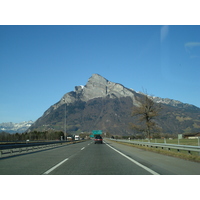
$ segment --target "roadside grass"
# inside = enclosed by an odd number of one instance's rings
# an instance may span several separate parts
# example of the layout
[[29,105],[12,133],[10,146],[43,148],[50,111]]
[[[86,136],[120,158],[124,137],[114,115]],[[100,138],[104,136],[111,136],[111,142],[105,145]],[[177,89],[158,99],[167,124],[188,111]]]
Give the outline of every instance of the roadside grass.
[[111,140],[114,142],[115,142],[125,145],[129,146],[134,147],[148,151],[151,151],[157,153],[166,155],[175,157],[187,160],[196,162],[200,162],[200,155],[199,157],[198,152],[193,152],[190,154],[186,151],[183,150],[179,152],[178,153],[176,149],[171,149],[170,151],[166,149],[166,150],[164,149],[152,147],[141,146],[129,143],[119,142],[120,141],[115,141]]

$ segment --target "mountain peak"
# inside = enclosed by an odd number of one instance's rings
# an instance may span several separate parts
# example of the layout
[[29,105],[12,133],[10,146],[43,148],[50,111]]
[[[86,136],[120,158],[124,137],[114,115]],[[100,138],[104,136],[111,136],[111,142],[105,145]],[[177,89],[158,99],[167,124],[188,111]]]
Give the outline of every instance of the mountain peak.
[[[46,129],[62,130],[63,128],[64,112],[66,115],[66,126],[68,132],[79,132],[83,131],[100,130],[107,131],[113,134],[119,133],[122,134],[133,134],[134,132],[129,129],[129,123],[135,120],[131,116],[131,111],[134,106],[139,106],[143,98],[143,95],[125,87],[121,84],[110,81],[98,74],[93,74],[88,80],[85,86],[75,86],[75,90],[67,93],[61,98],[61,100],[49,108],[27,131],[38,130],[48,130]],[[163,108],[160,118],[157,119],[158,125],[163,128],[163,133],[175,133],[194,132],[198,132],[200,128],[199,129],[200,120],[197,120],[200,113],[200,109],[196,107],[186,106],[179,102],[172,100],[155,97],[153,99],[156,103],[161,103]]]
[[106,79],[104,77],[96,73],[92,74],[93,75],[89,78],[95,78],[93,79],[98,78],[102,78]]
[[106,79],[102,76],[98,74],[94,74],[89,78],[88,83],[98,83],[105,84],[109,81]]
[[93,75],[89,78],[93,78],[102,77],[102,76],[96,73],[92,74]]
[[134,105],[138,105],[138,103],[135,97],[136,93],[132,90],[130,90],[122,85],[118,83],[115,83],[110,81],[98,74],[93,74],[89,79],[86,85],[83,89],[83,93],[82,99],[83,101],[87,101],[91,99],[102,97],[103,98],[107,97],[112,98],[116,98],[125,97],[129,96],[132,100]]
[[[138,105],[138,102],[135,97],[136,93],[132,90],[130,90],[122,85],[117,83],[112,82],[108,80],[102,76],[98,74],[92,74],[85,86],[75,86],[75,88],[74,92],[70,92],[64,95],[59,102],[53,105],[53,109],[56,109],[63,104],[68,104],[73,103],[78,100],[80,100],[86,102],[92,99],[97,98],[106,98],[104,97],[114,98],[127,97],[127,96],[131,97],[132,100],[134,105]],[[51,109],[47,110],[46,114],[48,114]]]
[[83,89],[83,100],[86,101],[95,98],[101,97],[105,97],[107,94],[107,86],[109,82],[109,81],[100,75],[98,74],[93,74],[88,80],[87,84],[86,85]]

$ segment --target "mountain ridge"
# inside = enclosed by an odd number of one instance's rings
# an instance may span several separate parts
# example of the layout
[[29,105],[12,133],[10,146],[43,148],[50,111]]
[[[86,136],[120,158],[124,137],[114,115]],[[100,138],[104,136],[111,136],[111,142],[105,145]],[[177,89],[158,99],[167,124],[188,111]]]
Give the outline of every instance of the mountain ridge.
[[7,122],[0,123],[0,132],[16,133],[19,132],[17,133],[22,133],[26,131],[34,122],[31,120],[27,121],[24,121],[19,123]]
[[[109,81],[105,78],[98,74],[93,74],[88,80],[87,84],[84,86],[75,86],[75,90],[67,93],[60,99],[60,101],[53,105],[52,105],[54,109],[55,109],[62,105],[66,103],[68,105],[77,99],[85,101],[89,101],[88,100],[100,97],[105,97],[110,95],[111,98],[114,98],[113,93],[110,92],[112,87],[117,87],[119,92],[117,93],[120,93],[124,88],[126,92],[124,93],[127,95],[122,95],[119,97],[130,96],[135,100],[134,98],[137,94],[141,95],[145,95],[144,93],[140,92],[136,92],[135,90],[127,88],[121,84],[120,83],[116,83]],[[148,96],[152,97],[155,102],[158,103],[163,103],[168,105],[184,107],[193,106],[197,107],[197,106],[190,104],[181,102],[181,101],[165,98],[157,97],[149,95]],[[91,87],[92,84],[94,88],[95,87],[99,85],[97,84],[93,84],[97,81],[95,80],[101,80],[101,82],[107,83],[109,84],[106,84],[106,89],[104,85],[104,92],[102,91],[95,93],[94,92],[94,96],[89,96],[91,94],[90,92],[88,96],[88,90],[86,88]],[[87,95],[87,96],[83,98],[80,96],[83,96],[82,92],[83,93]],[[135,102],[137,101],[134,101],[135,105],[137,105],[139,104]],[[108,90],[107,85],[110,85],[109,89]],[[116,91],[115,88],[114,91]]]
[[[63,95],[61,99],[44,112],[44,113],[29,129],[29,131],[36,129],[40,130],[44,130],[48,128],[59,130],[63,129],[64,111],[66,108],[67,132],[80,131],[91,131],[91,129],[102,129],[105,131],[133,134],[135,132],[129,128],[129,123],[134,120],[131,116],[131,109],[136,106],[140,105],[144,94],[128,88],[119,83],[115,83],[108,80],[98,74],[93,74],[88,80],[85,86],[75,86],[74,90]],[[200,130],[200,108],[190,104],[186,104],[176,100],[166,98],[152,97],[155,102],[163,105],[164,109],[158,121],[159,126],[164,127],[164,132],[174,133],[172,132],[180,133]]]
[[[88,80],[88,81],[85,86],[75,86],[75,90],[67,93],[55,104],[51,106],[44,114],[45,115],[49,113],[49,109],[52,110],[53,107],[53,110],[57,109],[58,107],[66,103],[68,105],[73,102],[77,100],[81,100],[86,102],[89,100],[100,97],[104,97],[108,96],[111,98],[129,96],[135,97],[133,93],[137,94],[136,92],[123,86],[122,84],[116,83],[109,81],[103,77],[98,74],[93,74]],[[102,90],[96,90],[96,87],[100,88]],[[133,98],[133,101],[137,104],[134,100]],[[122,90],[125,89],[125,91]]]

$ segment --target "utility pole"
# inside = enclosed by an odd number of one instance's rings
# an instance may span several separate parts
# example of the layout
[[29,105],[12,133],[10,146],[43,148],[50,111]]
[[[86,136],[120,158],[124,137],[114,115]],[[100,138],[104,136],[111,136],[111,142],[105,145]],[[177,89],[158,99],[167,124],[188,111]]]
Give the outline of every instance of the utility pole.
[[63,101],[65,105],[64,119],[64,140],[66,140],[66,103],[64,98],[63,97]]

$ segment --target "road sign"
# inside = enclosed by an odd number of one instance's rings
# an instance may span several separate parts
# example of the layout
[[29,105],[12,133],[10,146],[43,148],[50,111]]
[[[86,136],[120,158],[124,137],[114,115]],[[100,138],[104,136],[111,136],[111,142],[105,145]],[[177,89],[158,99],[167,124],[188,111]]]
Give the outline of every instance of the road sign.
[[102,130],[93,130],[92,133],[94,135],[101,135],[102,134]]
[[182,134],[178,134],[178,139],[183,139],[183,135]]

